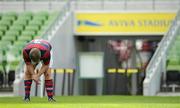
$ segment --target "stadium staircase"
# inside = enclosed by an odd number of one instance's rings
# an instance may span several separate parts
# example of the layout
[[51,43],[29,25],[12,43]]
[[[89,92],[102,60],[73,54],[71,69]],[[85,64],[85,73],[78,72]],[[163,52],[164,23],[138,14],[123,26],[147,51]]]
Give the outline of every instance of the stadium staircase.
[[43,36],[43,34],[53,22],[57,17],[59,13],[57,12],[52,12],[42,11],[40,12],[21,12],[23,13],[11,12],[1,13],[0,16],[0,64],[0,84],[1,88],[0,90],[7,90],[7,87],[11,87],[15,78],[15,72],[19,65],[22,60],[22,49],[26,43],[33,39]]
[[160,43],[158,47],[149,64],[146,69],[146,75],[145,79],[143,83],[143,95],[148,96],[152,96],[156,95],[161,91],[161,87],[165,87],[165,90],[167,87],[171,87],[173,92],[176,86],[177,87],[179,86],[180,78],[180,73],[179,75],[180,67],[180,25],[180,10],[179,10],[169,30],[163,38]]

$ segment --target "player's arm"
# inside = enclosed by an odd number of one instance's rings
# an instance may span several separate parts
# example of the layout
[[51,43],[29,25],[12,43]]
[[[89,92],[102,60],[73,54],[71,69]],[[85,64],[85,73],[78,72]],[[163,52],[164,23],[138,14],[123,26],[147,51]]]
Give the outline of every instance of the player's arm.
[[28,64],[28,66],[26,63],[26,66],[29,73],[30,71],[31,76],[32,74],[32,78],[38,85],[39,81],[38,83],[39,78],[37,76],[35,72],[35,69],[33,65],[32,64]]
[[44,73],[47,71],[48,71],[49,67],[50,57],[51,57],[50,52],[48,49],[44,55],[43,62],[40,70],[37,75],[39,77]]
[[23,49],[23,58],[26,65],[27,71],[32,75],[36,74],[34,72],[34,67],[31,63],[31,61],[27,52],[29,51],[27,49]]
[[27,70],[32,74],[30,75],[35,75],[34,68],[35,67],[31,64],[26,64]]
[[47,71],[48,71],[49,67],[49,63],[48,65],[42,64],[42,66],[38,73],[37,74],[38,79],[41,75]]
[[35,76],[37,76],[34,71],[35,69],[35,68],[31,63],[31,61],[27,52],[26,49],[23,49],[23,58],[26,65],[26,68],[28,72],[32,75],[32,79],[37,83],[38,83],[38,78]]

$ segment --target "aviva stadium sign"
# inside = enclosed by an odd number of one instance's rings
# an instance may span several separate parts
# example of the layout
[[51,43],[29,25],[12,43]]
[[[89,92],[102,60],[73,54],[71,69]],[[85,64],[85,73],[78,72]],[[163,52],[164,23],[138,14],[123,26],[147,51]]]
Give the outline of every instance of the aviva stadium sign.
[[90,12],[86,13],[81,12],[77,12],[75,15],[75,30],[74,32],[78,35],[144,35],[162,35],[167,32],[171,24],[174,19],[176,14],[171,12],[171,13],[160,12],[138,13],[104,13],[106,12],[100,13],[95,13]]

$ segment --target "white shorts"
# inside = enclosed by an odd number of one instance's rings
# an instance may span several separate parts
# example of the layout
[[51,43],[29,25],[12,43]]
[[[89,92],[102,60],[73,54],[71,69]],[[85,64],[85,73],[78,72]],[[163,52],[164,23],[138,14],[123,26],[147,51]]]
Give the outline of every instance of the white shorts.
[[53,55],[52,57],[53,53],[52,48],[50,52],[51,56],[50,61],[49,68],[52,68],[53,66]]

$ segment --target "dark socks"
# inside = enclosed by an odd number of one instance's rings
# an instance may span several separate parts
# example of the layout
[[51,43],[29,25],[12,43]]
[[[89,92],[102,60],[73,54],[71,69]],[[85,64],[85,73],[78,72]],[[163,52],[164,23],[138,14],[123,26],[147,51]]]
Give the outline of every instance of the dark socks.
[[45,86],[48,98],[52,98],[53,96],[53,83],[52,79],[50,80],[45,80]]
[[29,98],[30,96],[30,92],[31,88],[32,80],[24,80],[25,92],[25,98]]

